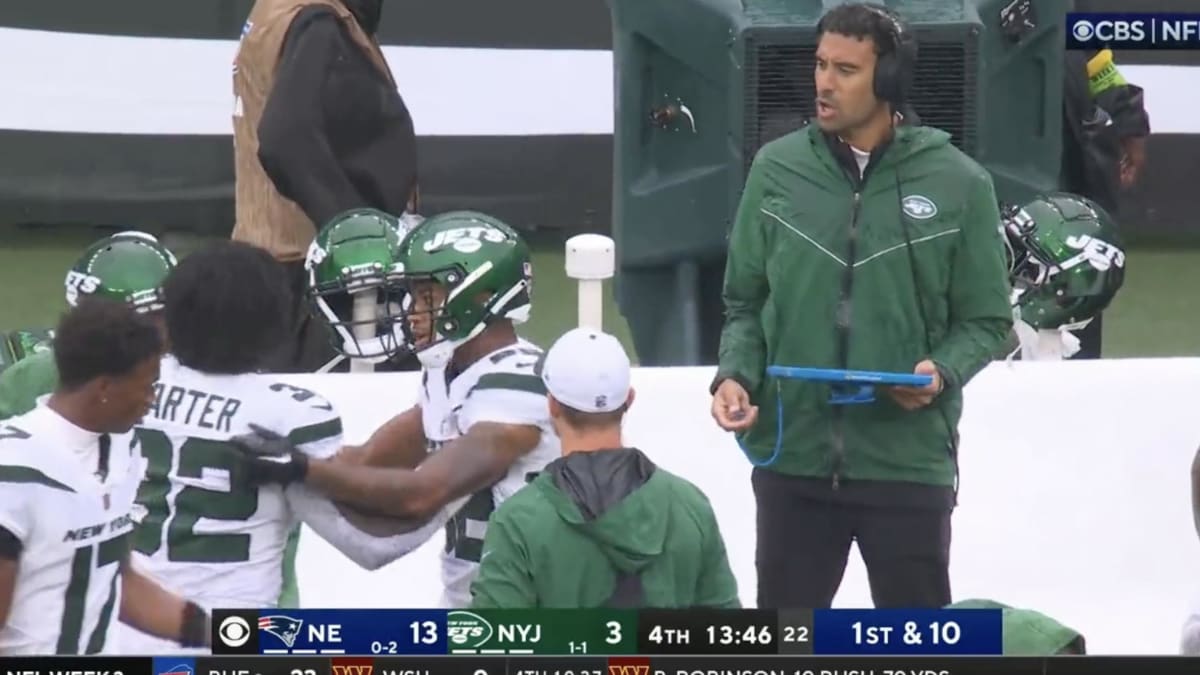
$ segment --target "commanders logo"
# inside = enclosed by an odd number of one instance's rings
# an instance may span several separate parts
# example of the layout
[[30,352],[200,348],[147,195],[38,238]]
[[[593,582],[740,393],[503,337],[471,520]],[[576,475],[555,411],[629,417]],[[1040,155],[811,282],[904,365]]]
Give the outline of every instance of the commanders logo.
[[474,652],[491,639],[494,632],[492,627],[488,621],[473,612],[459,610],[449,612],[447,616],[447,634],[451,648],[451,652]]

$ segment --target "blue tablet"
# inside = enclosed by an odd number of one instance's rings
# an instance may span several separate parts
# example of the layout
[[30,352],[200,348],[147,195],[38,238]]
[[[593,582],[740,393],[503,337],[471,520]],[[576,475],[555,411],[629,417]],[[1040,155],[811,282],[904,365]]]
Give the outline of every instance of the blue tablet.
[[830,383],[831,391],[829,402],[835,405],[874,403],[876,386],[907,386],[920,387],[930,385],[933,380],[932,375],[919,375],[908,373],[898,373],[836,369],[794,367],[776,365],[767,367],[767,375],[782,379],[798,379]]
[[774,377],[836,383],[919,387],[930,385],[933,381],[932,375],[918,375],[910,373],[900,373],[835,369],[795,367],[774,365],[767,368],[767,374]]

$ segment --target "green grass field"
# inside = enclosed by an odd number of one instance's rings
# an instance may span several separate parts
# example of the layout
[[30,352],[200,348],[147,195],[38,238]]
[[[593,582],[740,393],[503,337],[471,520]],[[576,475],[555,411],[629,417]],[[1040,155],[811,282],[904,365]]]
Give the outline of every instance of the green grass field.
[[[1140,249],[1129,251],[1126,284],[1105,317],[1105,355],[1114,357],[1200,356],[1200,252],[1200,248]],[[0,330],[53,325],[64,306],[63,285],[64,272],[87,244],[109,233],[105,230],[78,226],[0,227]],[[522,331],[527,338],[544,345],[576,323],[576,286],[566,277],[563,265],[563,236],[552,233],[538,233],[530,239],[534,250],[535,304],[531,322]],[[632,351],[628,328],[612,300],[611,287],[606,289],[605,328],[622,339]],[[168,232],[163,238],[178,254],[184,255],[204,240],[190,236],[174,236]]]

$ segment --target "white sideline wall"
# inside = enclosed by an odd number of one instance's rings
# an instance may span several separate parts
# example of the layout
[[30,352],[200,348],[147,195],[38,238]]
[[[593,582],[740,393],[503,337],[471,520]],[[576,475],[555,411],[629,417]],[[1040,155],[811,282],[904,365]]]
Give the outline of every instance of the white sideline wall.
[[[1200,559],[1190,511],[1189,465],[1200,440],[1200,358],[992,364],[968,385],[962,424],[960,505],[955,515],[951,573],[955,600],[980,596],[1040,610],[1085,633],[1091,653],[1124,654],[1177,653],[1181,625],[1200,587]],[[709,495],[717,514],[745,607],[755,602],[754,503],[749,481],[750,465],[731,436],[719,430],[709,416],[711,368],[641,369],[632,376],[638,396],[627,418],[626,443],[640,447],[662,467],[690,479]],[[435,607],[439,596],[438,536],[410,556],[372,573],[358,568],[311,531],[304,532],[296,565],[304,607]],[[361,442],[388,417],[414,404],[419,376],[408,373],[352,375],[289,375],[285,380],[323,393],[342,411],[348,442]],[[854,549],[835,607],[871,607],[866,572]]]

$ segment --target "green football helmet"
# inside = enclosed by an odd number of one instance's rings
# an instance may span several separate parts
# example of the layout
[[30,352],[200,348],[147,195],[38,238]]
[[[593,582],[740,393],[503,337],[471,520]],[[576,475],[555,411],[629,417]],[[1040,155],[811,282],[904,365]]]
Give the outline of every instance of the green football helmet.
[[307,252],[308,297],[314,312],[326,322],[332,331],[334,348],[343,356],[377,363],[402,350],[404,338],[399,326],[403,290],[399,280],[399,245],[413,221],[402,220],[376,209],[355,209],[336,216],[320,230]]
[[517,232],[498,218],[472,211],[455,211],[431,217],[408,234],[401,245],[399,261],[403,269],[401,277],[407,294],[403,304],[401,325],[408,349],[414,352],[424,367],[441,367],[447,364],[459,346],[471,340],[496,321],[507,320],[518,324],[527,321],[531,310],[532,268],[528,246]]
[[177,264],[176,257],[152,235],[136,231],[125,231],[113,235],[91,245],[68,272],[65,280],[66,298],[69,305],[76,306],[81,296],[97,296],[128,303],[140,313],[159,312],[165,308],[161,286],[167,275]]
[[1021,207],[1011,206],[1002,209],[1003,223],[1013,290],[1013,304],[1021,320],[1036,329],[1056,329],[1075,330],[1083,327],[1108,306],[1123,284],[1125,269],[1125,254],[1116,223],[1102,207],[1085,198],[1065,193],[1054,193],[1038,197]]

